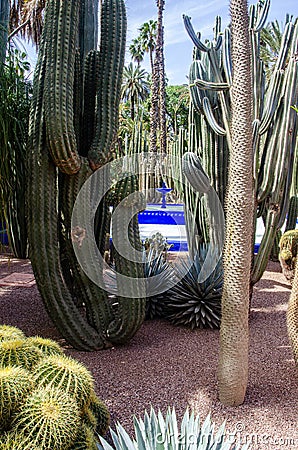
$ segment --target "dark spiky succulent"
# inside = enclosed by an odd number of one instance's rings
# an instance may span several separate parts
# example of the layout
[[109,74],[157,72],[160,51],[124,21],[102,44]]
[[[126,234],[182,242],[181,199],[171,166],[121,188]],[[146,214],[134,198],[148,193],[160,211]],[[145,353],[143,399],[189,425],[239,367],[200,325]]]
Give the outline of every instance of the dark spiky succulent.
[[[200,251],[193,262],[187,261],[182,261],[181,266],[176,269],[176,274],[181,280],[167,292],[167,297],[164,303],[163,316],[176,325],[184,325],[193,328],[219,328],[221,317],[221,298],[223,279],[222,261],[220,259],[211,273],[203,282],[199,282],[199,276],[207,253],[208,247],[201,247]],[[190,267],[188,271],[186,267]]]
[[167,294],[167,290],[162,291],[163,288],[174,274],[173,270],[172,270],[167,261],[163,250],[158,250],[151,246],[146,256],[146,260],[144,264],[144,274],[145,278],[149,279],[153,277],[158,276],[158,277],[154,279],[154,287],[161,291],[159,294],[154,295],[146,297],[146,319],[151,319],[161,317],[163,316],[163,305]]

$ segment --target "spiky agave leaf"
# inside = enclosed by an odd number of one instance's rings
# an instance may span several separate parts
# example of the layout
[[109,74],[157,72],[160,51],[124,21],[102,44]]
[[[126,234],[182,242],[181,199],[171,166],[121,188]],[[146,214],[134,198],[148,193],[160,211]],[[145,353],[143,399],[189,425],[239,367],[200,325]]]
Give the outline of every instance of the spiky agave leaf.
[[[191,327],[191,329],[198,328],[219,328],[221,317],[221,297],[223,281],[223,275],[222,260],[220,259],[211,274],[202,282],[197,281],[207,254],[208,246],[202,246],[197,254],[192,264],[190,261],[182,261],[181,266],[176,269],[180,281],[168,291],[167,298],[164,303],[164,316],[169,320],[176,325],[185,325]],[[186,267],[190,267],[188,271]]]
[[[221,425],[215,434],[214,424],[211,420],[210,413],[206,418],[202,425],[199,416],[195,416],[192,411],[191,415],[187,409],[184,415],[180,427],[177,420],[175,409],[168,408],[165,418],[159,410],[157,414],[152,407],[150,413],[145,411],[144,419],[139,418],[134,418],[134,428],[136,439],[132,439],[123,427],[118,422],[115,433],[112,429],[111,433],[114,446],[117,450],[133,450],[137,449],[148,450],[163,450],[179,448],[181,450],[185,450],[191,448],[198,450],[209,450],[213,449],[220,450],[247,450],[250,444],[244,444],[241,448],[240,444],[236,445],[230,440],[225,438],[225,422]],[[104,450],[113,450],[113,448],[100,436],[101,445]]]

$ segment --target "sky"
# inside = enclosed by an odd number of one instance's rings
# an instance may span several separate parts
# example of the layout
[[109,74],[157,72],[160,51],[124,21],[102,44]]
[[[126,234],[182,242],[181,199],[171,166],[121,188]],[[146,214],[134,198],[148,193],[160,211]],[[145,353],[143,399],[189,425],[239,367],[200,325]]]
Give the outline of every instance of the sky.
[[[192,51],[193,45],[184,28],[182,17],[183,13],[191,17],[193,26],[196,32],[200,31],[203,40],[212,37],[212,31],[214,23],[214,18],[219,14],[222,19],[222,27],[226,26],[229,21],[229,2],[225,0],[165,0],[164,20],[165,60],[166,75],[171,85],[187,83],[187,76],[192,57]],[[127,38],[127,47],[131,43],[132,39],[138,35],[138,28],[144,23],[152,19],[156,20],[157,16],[157,11],[156,0],[126,0],[127,18],[128,23]],[[298,0],[271,0],[271,5],[269,13],[268,20],[272,21],[276,19],[284,23],[286,12],[298,17]],[[147,55],[142,65],[146,70],[149,70],[149,60]],[[257,1],[249,1],[249,4],[253,4]],[[127,58],[129,61],[129,54]]]
[[[191,17],[193,26],[196,32],[200,31],[203,40],[212,37],[212,32],[215,16],[220,15],[222,19],[222,25],[223,29],[229,23],[229,2],[225,0],[165,0],[164,20],[165,60],[165,67],[168,84],[175,85],[187,83],[187,76],[192,57],[192,53],[193,45],[184,28],[182,17],[183,13]],[[138,30],[143,23],[147,22],[151,19],[156,20],[157,16],[157,11],[156,0],[126,0],[127,21],[128,25],[127,34],[127,49],[132,41],[138,34]],[[271,0],[271,5],[268,18],[268,22],[276,19],[284,23],[286,12],[298,17],[298,0]],[[27,45],[29,53],[29,60],[33,69],[36,60],[36,56],[33,50]],[[148,71],[150,70],[149,58],[147,54],[141,66]],[[126,63],[130,62],[130,56],[128,50],[127,52]],[[249,0],[248,4],[253,4],[257,2]]]

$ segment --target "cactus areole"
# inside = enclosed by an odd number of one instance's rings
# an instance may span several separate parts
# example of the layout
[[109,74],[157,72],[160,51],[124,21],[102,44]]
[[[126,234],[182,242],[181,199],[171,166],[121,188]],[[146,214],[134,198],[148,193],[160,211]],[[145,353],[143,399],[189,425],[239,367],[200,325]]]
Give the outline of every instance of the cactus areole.
[[[28,153],[27,216],[30,231],[29,236],[30,257],[39,290],[47,310],[54,323],[66,340],[77,349],[84,350],[102,349],[129,340],[141,325],[145,314],[145,298],[132,303],[128,298],[119,297],[111,303],[106,291],[89,280],[77,262],[72,245],[71,217],[73,206],[80,188],[93,171],[112,159],[113,145],[117,132],[122,73],[124,62],[126,38],[126,14],[124,0],[101,0],[100,50],[97,50],[97,17],[98,3],[94,0],[47,0],[42,38],[34,78],[34,88],[30,118]],[[109,219],[108,203],[103,198],[97,210],[94,231],[99,249],[103,251]],[[120,264],[126,271],[125,260]]]

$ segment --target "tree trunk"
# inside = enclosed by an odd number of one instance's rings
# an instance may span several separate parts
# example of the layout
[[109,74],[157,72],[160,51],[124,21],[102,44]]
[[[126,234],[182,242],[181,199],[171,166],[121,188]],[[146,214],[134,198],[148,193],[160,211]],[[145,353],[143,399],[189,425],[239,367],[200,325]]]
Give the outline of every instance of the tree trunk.
[[166,102],[165,85],[166,87],[165,78],[164,55],[164,36],[163,17],[163,13],[165,2],[165,0],[157,0],[158,11],[157,32],[157,39],[156,56],[158,60],[159,91],[159,104],[158,108],[159,112],[159,118],[160,140],[160,153],[166,153],[167,147],[167,141],[166,118]]
[[227,218],[226,223],[226,233],[224,253],[224,281],[222,303],[222,320],[220,334],[220,347],[218,377],[220,401],[225,405],[236,406],[243,403],[247,386],[248,374],[248,356],[249,334],[248,322],[250,281],[254,202],[253,187],[252,120],[251,53],[248,28],[249,22],[247,7],[247,1],[231,0],[230,5],[231,18],[233,75],[231,96],[232,120],[231,118],[232,146],[229,174],[229,186],[226,201]]

